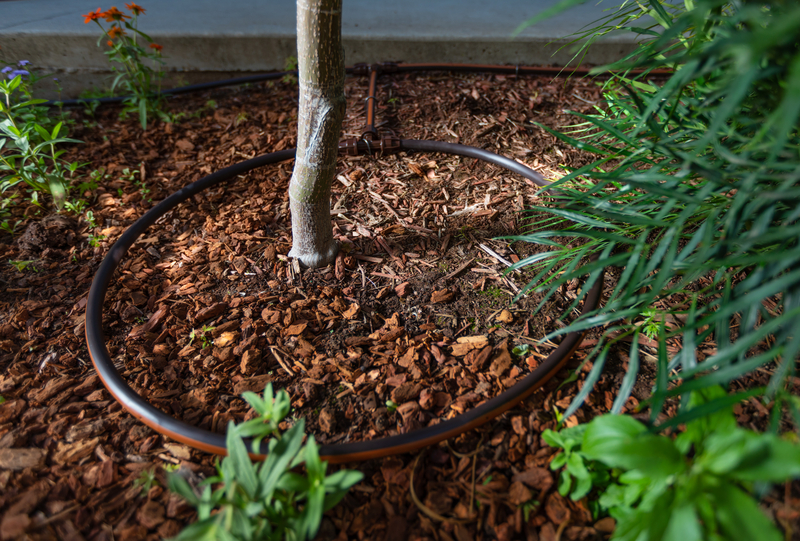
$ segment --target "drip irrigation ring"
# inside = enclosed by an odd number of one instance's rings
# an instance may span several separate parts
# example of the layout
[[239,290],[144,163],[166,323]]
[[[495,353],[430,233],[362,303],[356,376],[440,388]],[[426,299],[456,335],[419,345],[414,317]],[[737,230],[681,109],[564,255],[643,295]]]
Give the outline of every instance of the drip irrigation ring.
[[[120,375],[109,356],[102,330],[102,311],[107,290],[116,269],[126,252],[146,229],[179,204],[206,189],[234,178],[255,168],[294,159],[296,148],[264,155],[230,166],[196,181],[169,196],[150,210],[125,231],[103,260],[95,276],[89,293],[86,310],[86,336],[90,357],[104,385],[116,400],[135,417],[154,430],[197,449],[222,455],[226,453],[225,435],[204,430],[188,424],[158,410],[134,391]],[[559,346],[530,374],[506,391],[467,412],[445,421],[404,434],[381,438],[376,440],[321,446],[318,451],[322,459],[335,463],[357,461],[413,451],[455,436],[484,423],[513,407],[547,382],[562,368],[578,347],[586,331],[571,333],[565,336]],[[484,150],[463,145],[431,141],[401,140],[400,149],[456,154],[488,161],[522,175],[539,185],[546,186],[547,182],[533,170],[512,160]],[[601,275],[586,296],[582,311],[582,316],[595,309],[601,301],[603,278]],[[266,444],[262,444],[262,453],[266,452]]]

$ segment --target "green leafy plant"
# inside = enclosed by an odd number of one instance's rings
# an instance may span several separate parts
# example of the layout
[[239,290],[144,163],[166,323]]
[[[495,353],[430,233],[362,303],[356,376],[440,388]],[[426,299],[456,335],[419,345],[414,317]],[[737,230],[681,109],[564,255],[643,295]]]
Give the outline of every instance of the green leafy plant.
[[[275,395],[269,383],[261,397],[249,391],[242,396],[257,413],[256,417],[239,425],[229,424],[226,442],[228,453],[217,468],[219,475],[204,482],[197,493],[182,476],[169,474],[169,487],[197,509],[199,520],[182,531],[175,540],[219,539],[224,540],[302,540],[314,538],[319,529],[323,513],[338,503],[350,487],[361,480],[362,473],[342,469],[332,475],[326,476],[327,463],[320,460],[314,439],[310,436],[304,445],[304,419],[299,420],[283,434],[279,427],[291,408],[290,398],[283,389]],[[244,441],[246,437],[252,438],[252,453],[259,454],[262,440],[268,438],[268,455],[262,463],[253,464]],[[294,471],[304,466],[305,474]]]
[[390,399],[386,399],[385,405],[389,414],[393,413],[397,410],[398,406],[399,405]]
[[57,146],[63,143],[77,143],[81,142],[62,135],[63,122],[52,123],[39,106],[46,101],[31,98],[31,82],[29,78],[30,70],[20,69],[8,72],[13,78],[0,81],[0,176],[0,195],[15,188],[22,182],[32,189],[31,200],[39,205],[39,193],[51,194],[58,210],[64,207],[70,183],[76,171],[82,164],[61,159],[64,150]]
[[[298,68],[298,62],[297,57],[291,55],[286,58],[284,66],[284,71],[291,72],[296,72]],[[285,83],[297,83],[297,77],[292,74],[287,74],[283,76],[282,81]]]
[[134,487],[141,487],[140,496],[146,496],[152,487],[158,484],[155,473],[154,469],[146,469],[141,471],[138,477],[134,481]]
[[779,482],[800,477],[800,448],[772,433],[761,434],[738,427],[730,407],[710,414],[708,405],[718,400],[731,398],[718,386],[691,393],[685,409],[686,429],[674,439],[654,434],[647,426],[630,417],[608,414],[596,418],[589,423],[557,432],[547,431],[543,436],[550,445],[564,449],[550,464],[555,471],[563,466],[559,492],[578,500],[594,488],[600,491],[597,512],[611,515],[618,523],[611,539],[629,541],[648,539],[685,541],[757,539],[765,541],[779,541],[783,538],[775,526],[760,510],[751,493],[760,482]]
[[202,348],[205,349],[212,344],[212,340],[209,334],[216,327],[204,325],[200,331],[192,330],[189,336],[190,340],[189,343],[190,345],[199,337],[202,343]]
[[[122,88],[128,95],[125,100],[122,114],[134,113],[138,115],[143,130],[147,129],[148,115],[154,115],[166,122],[171,122],[172,118],[163,110],[164,99],[160,92],[164,61],[161,52],[162,46],[158,44],[148,35],[138,29],[138,19],[146,10],[134,3],[126,4],[131,14],[130,16],[113,7],[104,12],[99,9],[83,15],[86,24],[94,21],[103,32],[98,41],[98,47],[104,41],[109,48],[105,53],[111,63],[112,68],[116,73],[111,86],[111,95],[115,93],[118,88]],[[106,29],[99,19],[103,19],[111,25]]]
[[[667,398],[695,389],[726,383],[771,361],[778,364],[766,393],[774,396],[795,368],[800,332],[800,136],[797,128],[800,111],[800,52],[796,39],[800,32],[800,3],[706,0],[681,3],[651,0],[627,4],[577,37],[593,39],[617,28],[634,33],[642,40],[637,49],[621,61],[595,71],[617,70],[603,88],[606,105],[593,114],[573,113],[581,120],[567,134],[539,125],[560,140],[597,156],[595,162],[570,172],[553,184],[555,205],[533,209],[564,222],[567,227],[557,230],[533,230],[515,239],[546,245],[551,249],[522,260],[512,268],[531,266],[538,273],[522,293],[534,288],[546,292],[542,304],[566,282],[586,276],[578,304],[608,265],[624,269],[604,305],[548,337],[604,325],[604,335],[592,354],[593,369],[565,415],[569,417],[584,400],[601,374],[612,345],[629,340],[631,367],[613,407],[618,412],[631,393],[639,365],[640,318],[659,301],[660,316],[644,332],[658,338],[657,375],[651,406],[654,419]],[[705,342],[717,353],[699,360],[696,349]],[[650,74],[653,69],[673,70],[665,82],[654,79]],[[649,26],[636,26],[635,20],[646,15],[656,22]],[[678,353],[670,353],[666,341],[680,344]]]
[[[91,247],[95,247],[100,246],[100,243],[108,237],[105,235],[89,235],[88,240],[89,244]],[[205,347],[205,342],[204,344],[204,349]]]
[[37,269],[33,266],[34,260],[8,260],[9,264],[16,268],[18,272],[24,272],[29,266],[35,273]]
[[90,228],[94,228],[97,226],[93,211],[87,211],[85,214],[84,218]]

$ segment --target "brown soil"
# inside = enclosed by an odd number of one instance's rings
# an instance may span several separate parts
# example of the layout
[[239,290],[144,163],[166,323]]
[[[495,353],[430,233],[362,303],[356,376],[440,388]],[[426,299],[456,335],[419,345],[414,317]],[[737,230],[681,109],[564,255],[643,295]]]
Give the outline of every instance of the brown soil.
[[[499,394],[531,371],[557,344],[537,339],[564,325],[581,284],[572,283],[537,311],[539,293],[510,302],[534,274],[529,271],[506,275],[504,260],[516,261],[544,247],[496,239],[520,232],[529,221],[522,210],[545,202],[530,183],[502,169],[474,160],[434,154],[341,158],[333,191],[334,231],[344,248],[333,267],[302,271],[286,258],[291,242],[287,189],[292,163],[262,168],[207,192],[167,214],[129,250],[107,295],[103,323],[114,363],[133,388],[160,409],[194,425],[223,433],[228,421],[245,419],[248,409],[239,396],[244,390],[262,391],[267,381],[290,392],[294,410],[321,444],[366,440],[404,432],[449,418]],[[33,261],[23,272],[10,265],[0,266],[0,396],[0,529],[5,539],[157,539],[175,534],[194,517],[190,509],[164,489],[163,464],[179,464],[200,476],[212,474],[215,458],[164,438],[132,418],[108,395],[92,368],[84,342],[84,309],[93,274],[113,241],[156,202],[203,175],[260,154],[293,147],[296,128],[296,88],[284,82],[218,90],[172,100],[172,111],[186,115],[174,125],[157,123],[144,132],[133,119],[119,119],[113,107],[100,110],[95,118],[77,113],[72,136],[87,142],[70,149],[71,158],[108,172],[95,192],[87,194],[97,224],[58,215],[44,216],[33,206],[14,209],[22,221],[17,238],[0,237],[3,260]],[[567,369],[525,403],[478,430],[419,453],[349,465],[364,472],[365,478],[325,520],[320,539],[607,539],[607,523],[595,524],[584,502],[570,502],[557,494],[548,464],[553,453],[539,438],[571,401],[592,364],[583,364],[575,381],[560,387],[597,341],[589,337]],[[385,75],[379,79],[378,129],[410,139],[430,139],[478,146],[524,162],[549,178],[589,160],[532,124],[532,120],[556,127],[575,122],[564,110],[590,111],[600,95],[594,82],[474,75]],[[573,426],[609,409],[628,360],[620,350],[582,409],[566,423]],[[344,136],[361,136],[367,80],[352,78],[347,82],[348,108]],[[797,523],[797,499],[767,498],[770,510]],[[740,409],[740,421],[761,423],[768,411],[755,400]],[[625,411],[633,412],[650,391],[648,366]],[[479,519],[456,521],[471,516],[470,495],[474,486]],[[143,473],[154,472],[157,481],[147,490],[142,489]],[[529,344],[526,356],[512,355],[515,345]],[[422,507],[409,496],[411,476]]]

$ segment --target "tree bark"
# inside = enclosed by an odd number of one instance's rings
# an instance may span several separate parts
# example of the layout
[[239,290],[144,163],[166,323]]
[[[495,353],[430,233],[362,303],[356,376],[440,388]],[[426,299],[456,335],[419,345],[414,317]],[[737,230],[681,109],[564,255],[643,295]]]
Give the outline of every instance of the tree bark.
[[297,156],[289,188],[290,205],[292,217],[293,246],[288,256],[298,258],[306,267],[323,267],[334,261],[338,251],[338,244],[333,238],[330,210],[330,198],[331,186],[335,173],[339,137],[345,112],[344,81],[344,57],[341,40],[342,0],[297,0],[297,37],[299,84],[299,102]]

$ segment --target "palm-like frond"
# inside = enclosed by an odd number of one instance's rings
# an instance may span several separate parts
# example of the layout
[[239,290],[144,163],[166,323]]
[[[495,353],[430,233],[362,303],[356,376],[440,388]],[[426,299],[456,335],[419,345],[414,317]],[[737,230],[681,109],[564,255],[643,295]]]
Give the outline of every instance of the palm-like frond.
[[[551,245],[551,251],[517,263],[516,268],[533,265],[538,272],[525,291],[535,287],[552,295],[560,285],[581,275],[596,281],[601,264],[622,267],[621,278],[603,307],[550,336],[596,325],[606,325],[604,346],[596,351],[595,367],[602,366],[611,346],[622,336],[632,336],[630,370],[637,371],[641,315],[651,306],[680,324],[660,327],[657,380],[651,404],[654,417],[666,397],[715,384],[726,383],[770,361],[779,361],[768,391],[775,394],[787,375],[794,373],[800,340],[800,137],[797,126],[800,113],[800,5],[793,2],[740,2],[701,0],[680,9],[652,0],[633,5],[662,25],[661,34],[648,29],[632,29],[646,39],[634,53],[608,68],[620,70],[604,87],[608,107],[593,115],[576,114],[583,121],[566,134],[540,126],[561,140],[599,156],[593,164],[571,172],[557,182],[559,208],[539,207],[532,210],[551,213],[571,225],[559,231],[532,231],[517,239]],[[676,72],[662,85],[630,74],[629,68],[653,68],[672,67]],[[581,37],[590,37],[632,20],[630,7],[615,14]],[[602,368],[595,369],[568,411],[570,415],[581,403]],[[698,363],[695,349],[705,341],[714,341],[717,353]],[[627,376],[613,408],[618,412],[631,392],[632,378]],[[666,342],[680,343],[678,352],[669,358]],[[592,253],[601,260],[581,266]],[[768,338],[771,348],[755,349]]]

